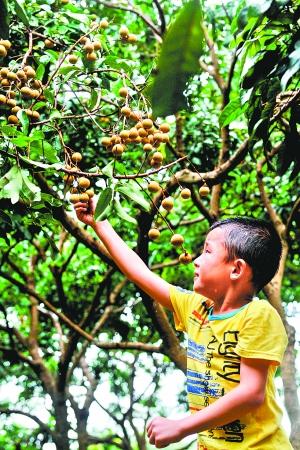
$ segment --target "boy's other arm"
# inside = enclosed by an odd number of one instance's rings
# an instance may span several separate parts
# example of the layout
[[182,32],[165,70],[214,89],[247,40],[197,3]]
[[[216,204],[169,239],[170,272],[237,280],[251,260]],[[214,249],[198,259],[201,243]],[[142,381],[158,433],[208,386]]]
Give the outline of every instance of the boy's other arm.
[[80,220],[93,228],[98,236],[105,245],[113,260],[125,276],[139,287],[153,299],[168,309],[173,311],[173,307],[170,298],[170,284],[152,272],[137,254],[132,250],[128,246],[116,232],[107,220],[96,222],[94,218],[95,203],[90,200],[89,204],[83,203],[78,203],[74,205],[77,216]]
[[242,358],[240,369],[240,381],[239,385],[207,407],[185,418],[177,420],[172,420],[162,417],[158,417],[152,420],[147,427],[147,431],[150,443],[155,445],[158,449],[179,441],[189,435],[227,424],[256,409],[263,403],[265,395],[265,390],[269,366],[271,361],[259,359]]

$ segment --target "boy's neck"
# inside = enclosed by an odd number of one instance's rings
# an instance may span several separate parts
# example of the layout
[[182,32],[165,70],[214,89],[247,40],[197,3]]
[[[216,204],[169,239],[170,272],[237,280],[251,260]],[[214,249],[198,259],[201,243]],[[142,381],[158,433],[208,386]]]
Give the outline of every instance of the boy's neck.
[[238,296],[238,297],[227,294],[224,299],[214,299],[213,304],[213,308],[214,314],[225,313],[227,313],[240,308],[252,301],[254,295],[254,291],[250,293],[246,294]]

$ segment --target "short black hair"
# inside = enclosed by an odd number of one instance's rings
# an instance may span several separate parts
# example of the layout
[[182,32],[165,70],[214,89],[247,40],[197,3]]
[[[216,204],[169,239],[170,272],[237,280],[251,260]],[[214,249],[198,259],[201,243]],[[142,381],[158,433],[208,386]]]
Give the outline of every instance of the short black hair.
[[228,261],[232,261],[235,257],[244,259],[251,268],[253,276],[252,281],[256,292],[260,291],[265,285],[271,281],[278,269],[282,251],[282,246],[280,238],[277,232],[272,224],[264,220],[247,217],[241,217],[237,217],[224,219],[213,223],[209,231],[219,227],[224,228],[225,234],[225,246],[228,253]]

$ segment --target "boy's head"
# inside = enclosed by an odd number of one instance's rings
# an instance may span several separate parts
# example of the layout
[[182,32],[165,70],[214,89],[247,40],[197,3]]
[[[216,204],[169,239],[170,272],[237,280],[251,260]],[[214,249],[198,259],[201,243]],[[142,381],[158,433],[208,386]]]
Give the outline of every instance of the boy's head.
[[280,239],[273,225],[263,220],[245,217],[237,217],[221,220],[216,222],[210,227],[209,232],[219,227],[222,228],[225,238],[225,246],[228,256],[227,262],[237,258],[241,258],[252,268],[252,282],[256,292],[262,289],[273,277],[277,271],[281,257],[282,247]]

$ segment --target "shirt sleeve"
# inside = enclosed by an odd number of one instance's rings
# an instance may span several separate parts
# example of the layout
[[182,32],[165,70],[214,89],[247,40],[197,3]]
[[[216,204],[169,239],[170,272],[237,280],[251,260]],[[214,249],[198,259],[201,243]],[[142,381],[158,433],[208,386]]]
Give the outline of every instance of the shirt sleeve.
[[187,319],[189,314],[189,308],[191,304],[191,299],[194,294],[192,291],[188,291],[176,286],[172,286],[170,290],[170,298],[174,309],[174,313],[173,313],[175,325],[176,330],[181,331],[187,331]]
[[244,358],[254,358],[270,360],[273,364],[278,365],[282,362],[283,357],[287,344],[287,336],[281,319],[277,311],[265,300],[254,301],[254,300],[248,309],[239,334],[238,343],[235,350],[238,355]]

